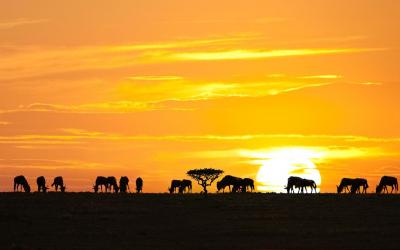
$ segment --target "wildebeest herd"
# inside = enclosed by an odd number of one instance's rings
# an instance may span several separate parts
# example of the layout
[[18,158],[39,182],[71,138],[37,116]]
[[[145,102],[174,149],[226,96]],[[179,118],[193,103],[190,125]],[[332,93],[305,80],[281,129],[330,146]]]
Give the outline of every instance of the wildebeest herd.
[[[232,193],[241,192],[255,191],[254,180],[247,178],[243,178],[227,175],[216,183],[217,191],[224,193],[226,188]],[[127,176],[122,176],[119,181],[119,186],[116,177],[112,176],[106,177],[102,176],[98,176],[93,187],[95,193],[102,191],[104,186],[104,192],[125,193],[130,192],[129,179]],[[288,193],[295,193],[295,189],[297,189],[297,193],[308,193],[308,187],[311,193],[317,193],[317,186],[315,181],[294,176],[288,177],[287,185],[284,187]],[[337,188],[337,193],[367,193],[367,189],[369,188],[367,180],[362,178],[343,178]],[[398,182],[396,177],[387,176],[383,176],[376,188],[376,193],[389,193],[389,188],[391,193],[398,191]],[[172,180],[169,188],[168,189],[169,193],[186,193],[192,192],[192,181],[184,179],[182,180]],[[14,177],[14,192],[22,191],[22,190],[29,193],[31,190],[30,186],[26,178],[22,175]],[[57,176],[51,185],[57,193],[58,190],[65,193],[66,187],[62,176]],[[45,192],[50,188],[46,186],[46,180],[44,176],[39,176],[37,179],[37,192]],[[139,176],[136,180],[136,192],[141,193],[143,189],[143,179]]]

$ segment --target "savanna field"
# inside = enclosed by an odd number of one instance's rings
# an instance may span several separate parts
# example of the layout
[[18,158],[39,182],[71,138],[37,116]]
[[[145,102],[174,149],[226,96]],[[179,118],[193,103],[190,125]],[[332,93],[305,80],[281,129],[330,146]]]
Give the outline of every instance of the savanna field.
[[51,193],[0,193],[0,243],[1,249],[260,249],[382,249],[400,249],[400,195],[356,194],[264,194],[258,193],[210,194],[206,196],[201,194],[131,194]]

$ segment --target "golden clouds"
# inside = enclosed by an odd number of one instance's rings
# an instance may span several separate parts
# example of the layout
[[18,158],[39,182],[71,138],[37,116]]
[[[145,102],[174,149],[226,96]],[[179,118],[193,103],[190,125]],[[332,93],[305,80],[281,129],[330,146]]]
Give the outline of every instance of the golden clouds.
[[317,48],[313,49],[295,49],[273,50],[268,51],[262,50],[233,50],[227,51],[205,52],[198,52],[176,53],[166,57],[172,60],[193,60],[197,61],[230,60],[240,60],[263,59],[281,57],[309,56],[334,54],[355,53],[374,51],[380,50],[382,49],[358,48],[349,48],[339,49],[335,48],[331,49],[319,49]]
[[9,29],[14,28],[20,26],[32,24],[36,24],[46,22],[49,20],[45,19],[33,19],[21,18],[17,18],[19,19],[7,20],[0,20],[0,30],[3,29]]

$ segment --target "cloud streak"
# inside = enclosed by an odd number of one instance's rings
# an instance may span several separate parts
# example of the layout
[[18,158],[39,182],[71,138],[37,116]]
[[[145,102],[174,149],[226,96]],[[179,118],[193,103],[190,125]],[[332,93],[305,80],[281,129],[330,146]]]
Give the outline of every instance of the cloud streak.
[[23,18],[19,18],[17,19],[0,21],[0,30],[3,29],[9,29],[21,26],[35,24],[47,22],[50,20],[46,19],[33,19]]
[[231,50],[227,51],[207,52],[191,52],[175,53],[167,56],[170,60],[185,61],[207,61],[230,60],[239,60],[262,59],[284,57],[308,56],[323,55],[335,54],[358,53],[365,52],[378,51],[383,50],[378,48],[347,48],[339,49],[335,48],[327,49],[308,49],[295,49],[273,50],[268,51],[262,50]]

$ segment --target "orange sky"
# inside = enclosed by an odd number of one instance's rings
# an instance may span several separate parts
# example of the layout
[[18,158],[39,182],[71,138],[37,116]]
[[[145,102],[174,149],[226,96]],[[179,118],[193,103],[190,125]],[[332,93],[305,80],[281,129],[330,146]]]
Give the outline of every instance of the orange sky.
[[[145,192],[166,192],[171,178],[185,178],[185,172],[192,168],[211,167],[223,169],[228,174],[255,178],[260,167],[265,166],[272,177],[280,166],[269,166],[277,151],[288,157],[297,150],[318,169],[322,179],[321,192],[333,192],[341,177],[367,177],[372,188],[381,175],[400,175],[400,118],[398,114],[400,86],[398,65],[400,37],[399,31],[400,1],[364,0],[334,1],[330,0],[256,1],[116,0],[59,1],[47,0],[28,1],[10,0],[2,2],[0,10],[0,179],[0,191],[11,191],[12,177],[23,173],[33,185],[36,176],[45,175],[49,183],[54,176],[63,175],[69,191],[90,190],[96,175],[127,175],[133,179],[140,175],[145,181]],[[297,161],[297,171],[286,174],[300,174],[308,168]]]

